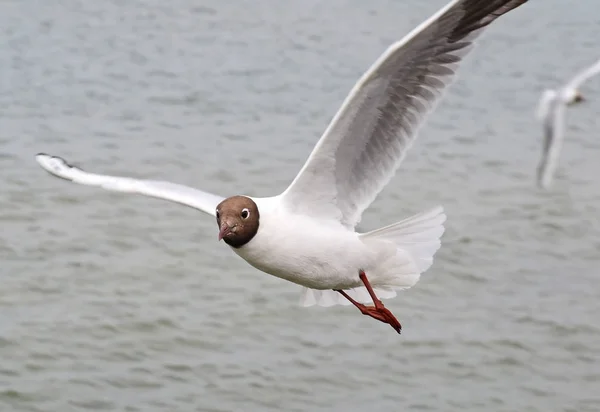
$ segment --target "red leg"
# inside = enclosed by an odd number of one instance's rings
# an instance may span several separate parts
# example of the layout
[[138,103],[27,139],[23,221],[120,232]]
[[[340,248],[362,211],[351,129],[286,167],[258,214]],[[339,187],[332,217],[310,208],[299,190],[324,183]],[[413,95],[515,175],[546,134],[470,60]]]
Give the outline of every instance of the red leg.
[[369,294],[373,301],[375,308],[381,307],[383,308],[384,306],[382,302],[378,299],[373,290],[368,280],[364,271],[360,269],[359,273],[359,277],[365,286]]
[[342,290],[335,290],[341,294],[360,310],[362,314],[371,316],[372,317],[385,323],[387,323],[384,317],[379,314],[380,313],[374,312],[372,311],[373,307],[369,307],[356,301],[352,298],[345,292]]
[[356,301],[345,292],[342,290],[335,290],[341,294],[360,310],[362,314],[367,315],[384,323],[390,324],[398,333],[401,333],[401,325],[395,317],[383,304],[376,296],[370,284],[364,271],[360,270],[359,273],[359,277],[365,286],[374,303],[374,306],[367,306]]

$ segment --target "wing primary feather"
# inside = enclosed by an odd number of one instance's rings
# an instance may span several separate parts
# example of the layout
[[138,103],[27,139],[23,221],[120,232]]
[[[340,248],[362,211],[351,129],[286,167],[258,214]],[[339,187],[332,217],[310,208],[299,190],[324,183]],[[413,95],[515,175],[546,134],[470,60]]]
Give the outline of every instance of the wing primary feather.
[[421,123],[438,102],[447,86],[454,80],[459,64],[472,48],[474,41],[486,27],[499,17],[524,4],[528,0],[453,0],[397,43],[392,44],[357,82],[330,123],[300,172],[281,196],[283,205],[296,212],[318,217],[338,219],[344,226],[354,228],[365,210],[391,178],[414,141]]
[[216,195],[186,186],[169,182],[161,181],[138,179],[127,177],[112,176],[89,173],[78,167],[68,163],[65,159],[43,153],[38,153],[35,158],[41,167],[53,176],[76,183],[84,185],[101,187],[107,190],[139,194],[160,199],[166,200],[188,206],[214,216],[216,207],[224,198]]

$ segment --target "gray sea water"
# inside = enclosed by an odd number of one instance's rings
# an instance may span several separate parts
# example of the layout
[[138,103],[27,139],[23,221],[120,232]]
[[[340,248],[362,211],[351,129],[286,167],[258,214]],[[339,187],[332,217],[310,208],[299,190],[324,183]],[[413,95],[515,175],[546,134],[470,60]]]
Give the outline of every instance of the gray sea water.
[[160,1],[2,0],[0,10],[0,411],[7,411],[511,411],[600,411],[600,124],[600,77],[590,81],[583,89],[589,100],[568,113],[568,131],[555,184],[550,192],[537,191],[533,180],[541,144],[541,129],[533,115],[542,89],[557,85],[600,56],[600,15],[597,0],[535,0],[495,22],[460,69],[459,78],[420,132],[419,138],[395,177],[365,215],[359,227],[368,231],[441,203],[448,211],[447,231],[434,264],[415,287],[386,302],[405,327],[402,335],[349,307],[299,308],[299,287],[256,271],[217,241],[214,219],[171,203],[80,186],[49,177],[32,158],[39,151],[59,155],[94,172],[170,180],[226,195],[241,193],[262,196],[277,194],[291,181],[355,81],[391,42],[400,38],[444,4],[445,0]]

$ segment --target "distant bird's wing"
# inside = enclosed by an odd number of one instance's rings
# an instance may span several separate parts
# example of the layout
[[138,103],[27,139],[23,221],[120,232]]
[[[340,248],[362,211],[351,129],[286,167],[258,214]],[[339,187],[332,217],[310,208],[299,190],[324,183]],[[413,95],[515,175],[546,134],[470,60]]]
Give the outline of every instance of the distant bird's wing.
[[565,89],[576,89],[582,85],[586,80],[599,73],[600,73],[600,59],[592,65],[583,70],[578,73],[565,85]]
[[551,184],[558,163],[558,159],[564,137],[565,109],[565,104],[557,99],[553,99],[548,106],[548,109],[543,120],[543,134],[544,132],[542,154],[537,170],[537,179],[538,185],[542,188],[548,188]]
[[557,93],[553,90],[545,90],[542,94],[537,107],[536,114],[536,118],[544,123],[548,115],[550,107],[557,98]]

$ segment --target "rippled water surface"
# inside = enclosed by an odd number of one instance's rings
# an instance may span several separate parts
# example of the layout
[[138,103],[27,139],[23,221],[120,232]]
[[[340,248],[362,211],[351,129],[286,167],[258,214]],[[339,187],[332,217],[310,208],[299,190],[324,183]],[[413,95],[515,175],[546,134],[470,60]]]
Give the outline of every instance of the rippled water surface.
[[386,303],[404,325],[403,335],[349,307],[299,308],[299,287],[254,270],[217,240],[214,219],[171,203],[71,184],[47,176],[32,159],[40,151],[61,155],[91,171],[177,181],[221,194],[273,195],[290,183],[356,79],[384,49],[442,6],[445,0],[159,1],[7,0],[0,2],[0,357],[0,411],[455,411],[600,411],[600,218],[600,77],[583,87],[589,101],[568,113],[568,131],[555,186],[547,193],[535,189],[534,173],[541,145],[541,131],[532,114],[542,89],[558,84],[600,56],[600,15],[597,0],[535,0],[495,22],[461,68],[459,77],[428,122],[396,176],[364,216],[360,229],[374,229],[440,203],[448,213],[447,231],[433,267],[423,275],[417,286]]

